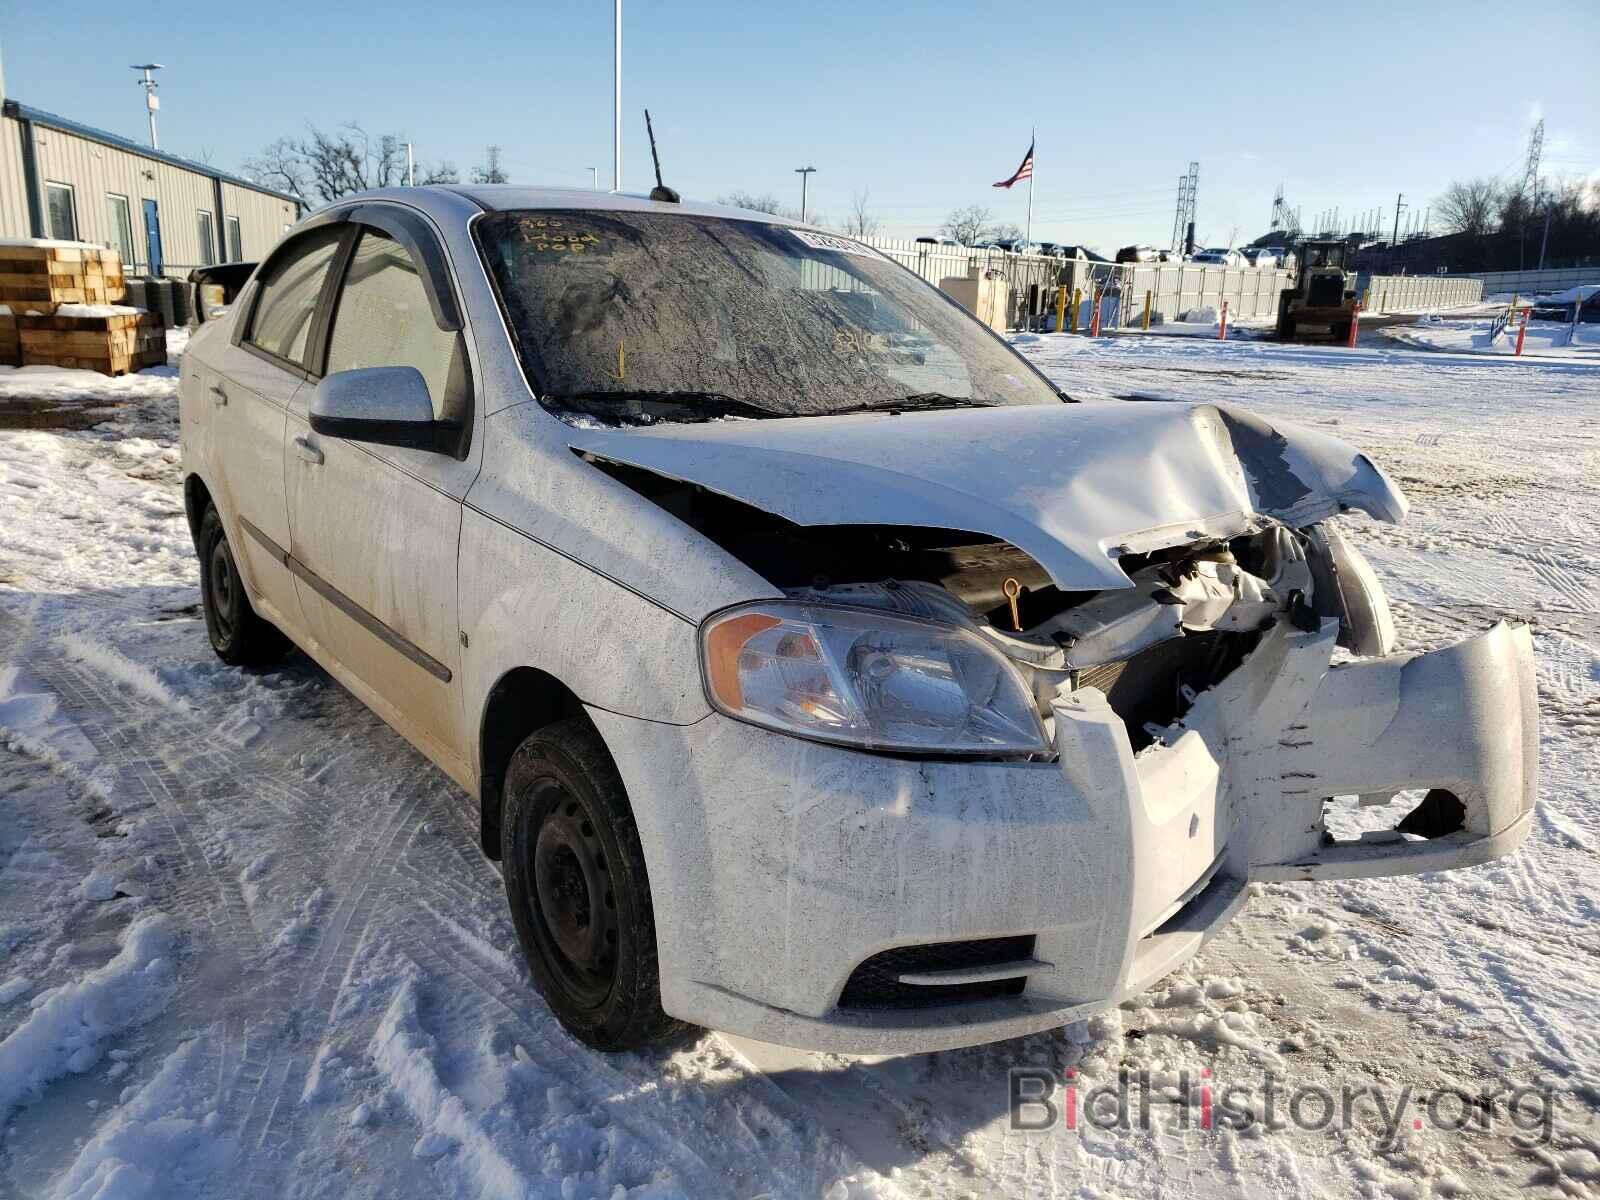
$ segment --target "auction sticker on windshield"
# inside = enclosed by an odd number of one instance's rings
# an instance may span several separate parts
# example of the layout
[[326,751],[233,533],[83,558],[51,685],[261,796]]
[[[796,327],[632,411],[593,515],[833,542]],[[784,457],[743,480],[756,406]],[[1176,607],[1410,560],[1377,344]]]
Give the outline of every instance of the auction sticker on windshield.
[[797,229],[788,231],[802,243],[814,249],[876,258],[881,256],[875,250],[860,243],[832,235]]

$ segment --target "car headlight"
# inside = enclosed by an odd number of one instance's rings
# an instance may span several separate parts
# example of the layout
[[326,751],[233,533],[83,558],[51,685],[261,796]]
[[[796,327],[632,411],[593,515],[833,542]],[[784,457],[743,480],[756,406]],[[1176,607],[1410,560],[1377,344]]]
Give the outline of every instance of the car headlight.
[[708,698],[724,714],[780,732],[880,750],[965,754],[1037,754],[1050,750],[1031,692],[1014,665],[974,632],[956,626],[868,610],[779,601],[744,606],[717,614],[701,627],[701,650]]

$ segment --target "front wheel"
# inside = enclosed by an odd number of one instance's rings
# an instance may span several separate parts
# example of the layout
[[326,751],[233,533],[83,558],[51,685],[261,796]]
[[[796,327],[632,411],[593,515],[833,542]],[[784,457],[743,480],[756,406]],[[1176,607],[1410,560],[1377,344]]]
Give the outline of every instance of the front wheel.
[[554,724],[529,736],[513,755],[506,774],[501,848],[504,881],[517,936],[538,988],[563,1026],[585,1044],[607,1051],[632,1050],[669,1040],[687,1028],[662,1011],[653,907],[642,849],[622,781],[601,739],[586,718],[577,717]]
[[236,565],[217,508],[208,503],[203,515],[196,549],[200,560],[202,605],[209,639],[215,653],[226,663],[237,666],[260,666],[276,661],[287,649],[287,641],[277,629],[255,613]]

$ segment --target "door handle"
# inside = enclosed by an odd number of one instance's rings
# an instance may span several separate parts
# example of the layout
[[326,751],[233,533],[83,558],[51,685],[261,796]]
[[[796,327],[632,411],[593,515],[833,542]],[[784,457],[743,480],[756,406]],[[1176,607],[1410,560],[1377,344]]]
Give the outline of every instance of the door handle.
[[293,441],[298,456],[304,461],[312,465],[322,465],[324,461],[324,455],[322,451],[303,437],[295,437]]
[[219,407],[226,406],[228,399],[225,389],[219,384],[211,384],[208,390],[211,396],[213,404]]

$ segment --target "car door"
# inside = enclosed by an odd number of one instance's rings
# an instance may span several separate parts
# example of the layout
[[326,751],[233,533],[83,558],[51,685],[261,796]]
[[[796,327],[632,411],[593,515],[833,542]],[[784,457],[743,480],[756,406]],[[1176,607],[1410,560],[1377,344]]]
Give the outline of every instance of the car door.
[[343,239],[339,229],[319,229],[302,234],[280,248],[265,267],[228,341],[195,368],[200,404],[209,408],[212,471],[207,483],[219,505],[235,556],[264,616],[291,634],[299,629],[301,612],[293,578],[281,552],[290,542],[283,462],[286,417],[292,400],[305,384],[313,325]]
[[[463,500],[478,470],[480,439],[473,437],[463,456],[354,441],[317,433],[309,426],[308,411],[314,387],[308,384],[288,414],[284,461],[292,552],[300,604],[313,637],[350,676],[365,700],[436,757],[464,762],[467,746],[459,696],[460,635],[457,619],[457,555]],[[414,229],[407,243],[376,227],[357,223],[341,261],[327,321],[323,375],[370,366],[413,366],[428,384],[437,419],[461,422],[469,430],[475,414],[465,336],[439,326],[418,261],[429,259],[431,287],[450,287],[437,265],[444,260],[437,243],[419,250]]]

